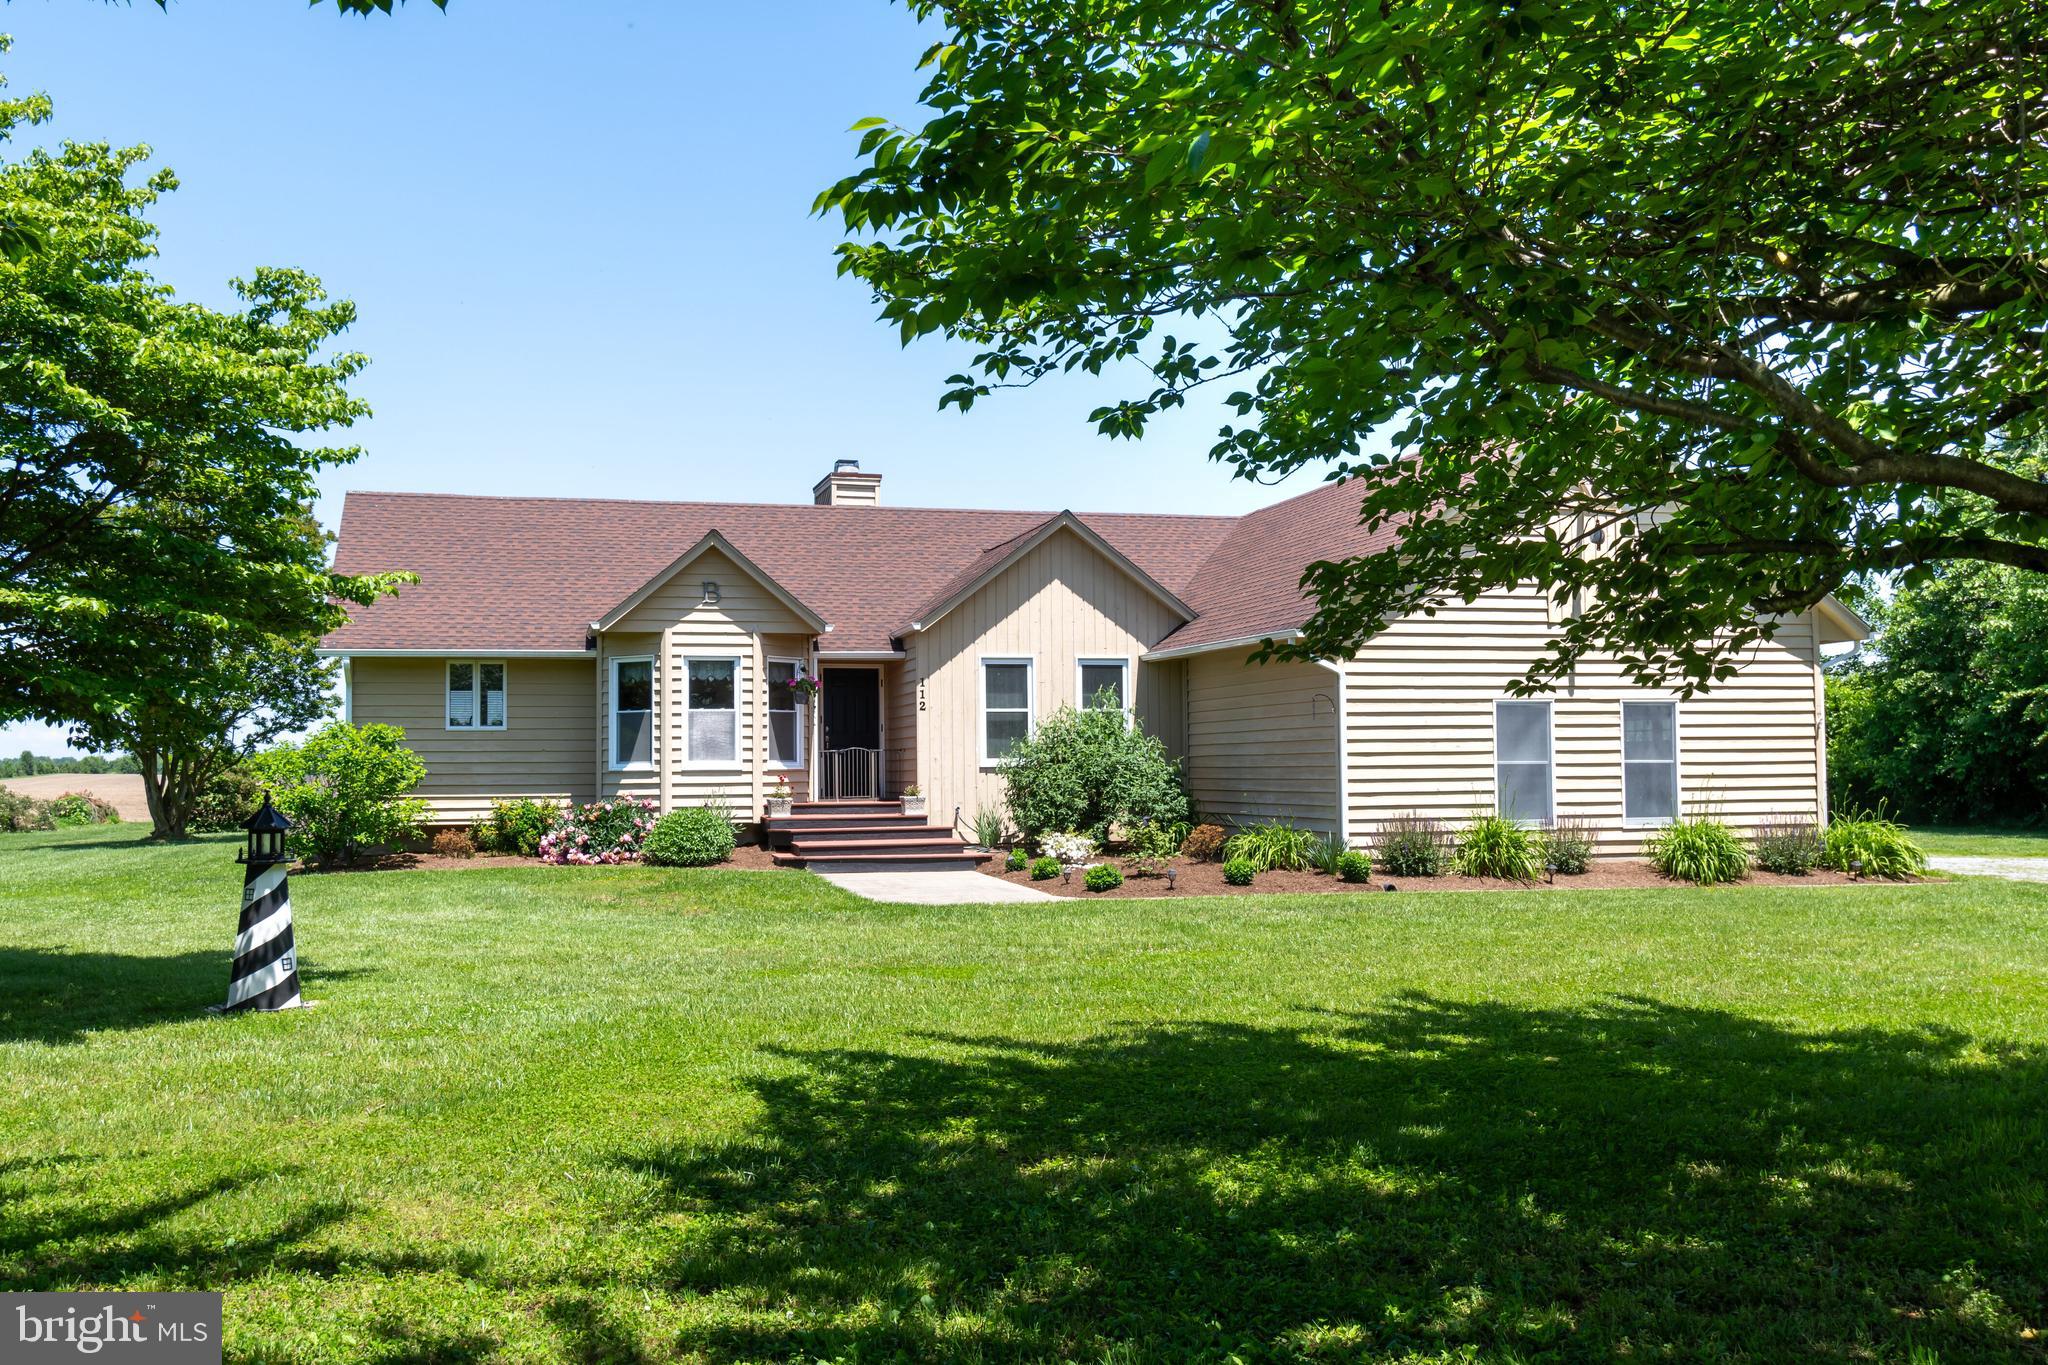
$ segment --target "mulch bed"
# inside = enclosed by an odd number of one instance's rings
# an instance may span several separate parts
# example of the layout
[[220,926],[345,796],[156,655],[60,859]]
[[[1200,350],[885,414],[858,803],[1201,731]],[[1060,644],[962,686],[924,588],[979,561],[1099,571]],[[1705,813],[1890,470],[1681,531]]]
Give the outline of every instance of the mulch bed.
[[[446,871],[487,868],[549,866],[534,859],[515,855],[479,854],[470,858],[457,858],[429,852],[401,851],[361,859],[352,865],[337,867],[295,866],[294,875],[321,875],[362,872],[417,871]],[[769,849],[741,842],[730,860],[717,866],[725,869],[748,870],[769,870],[774,866]]]
[[[1347,883],[1320,872],[1271,871],[1258,874],[1250,887],[1231,886],[1223,880],[1221,863],[1176,859],[1175,896],[1215,896],[1286,893],[1382,893],[1389,882],[1399,891],[1591,890],[1596,889],[1683,888],[1691,885],[1662,878],[1647,862],[1639,860],[1608,860],[1594,863],[1585,874],[1557,876],[1554,883],[1524,884],[1506,880],[1457,876],[1403,878],[1387,876],[1376,869],[1370,884]],[[1027,871],[1005,871],[1000,856],[983,865],[982,873],[1058,895],[1149,898],[1169,895],[1165,878],[1137,878],[1126,868],[1123,884],[1104,893],[1086,891],[1079,871],[1068,881],[1058,878],[1034,882]],[[1751,886],[1829,886],[1858,884],[1858,879],[1833,871],[1818,870],[1799,878],[1755,871],[1742,884]]]

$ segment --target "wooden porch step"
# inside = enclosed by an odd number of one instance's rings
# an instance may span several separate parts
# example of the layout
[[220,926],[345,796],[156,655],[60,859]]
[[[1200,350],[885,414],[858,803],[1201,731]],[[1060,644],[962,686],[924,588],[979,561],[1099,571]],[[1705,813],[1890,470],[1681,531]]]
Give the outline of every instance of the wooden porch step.
[[947,828],[927,825],[875,825],[862,824],[836,826],[828,828],[803,828],[770,830],[771,842],[778,844],[789,842],[812,844],[855,842],[863,843],[896,840],[923,841],[942,840],[959,840],[955,832]]
[[831,801],[805,801],[792,803],[792,814],[797,816],[825,814],[854,813],[901,813],[901,805],[898,801],[835,800]]
[[775,865],[789,867],[838,867],[855,864],[942,868],[952,867],[969,868],[990,858],[993,854],[968,850],[963,847],[955,851],[877,850],[854,849],[827,853],[783,851],[772,854]]
[[891,850],[904,849],[929,851],[948,850],[966,851],[965,843],[946,831],[935,831],[933,837],[915,838],[898,837],[816,841],[801,836],[790,844],[790,851],[803,855],[850,853],[872,850]]

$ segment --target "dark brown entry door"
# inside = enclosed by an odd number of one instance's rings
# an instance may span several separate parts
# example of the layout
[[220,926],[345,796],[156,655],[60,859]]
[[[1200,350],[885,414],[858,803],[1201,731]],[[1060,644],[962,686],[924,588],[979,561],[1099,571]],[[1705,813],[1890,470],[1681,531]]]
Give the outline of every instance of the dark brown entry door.
[[879,669],[825,668],[821,673],[823,730],[821,747],[824,752],[821,795],[826,799],[878,799],[881,795],[881,717]]

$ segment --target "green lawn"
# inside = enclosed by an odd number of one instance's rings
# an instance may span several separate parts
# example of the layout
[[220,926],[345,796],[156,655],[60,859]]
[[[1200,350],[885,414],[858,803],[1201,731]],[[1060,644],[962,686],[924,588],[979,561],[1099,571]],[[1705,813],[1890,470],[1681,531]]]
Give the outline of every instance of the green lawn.
[[2048,857],[2048,829],[2004,829],[1984,827],[1913,827],[1913,838],[1930,854],[1966,855],[1996,857]]
[[2048,1307],[2048,887],[1978,881],[1877,888],[1348,897],[915,909],[862,904],[799,874],[526,867],[293,879],[310,1012],[219,1020],[200,1011],[222,995],[239,885],[232,838],[152,849],[131,828],[0,837],[0,1285],[129,1286],[225,1289],[230,1360],[1433,1360],[1651,1359],[2041,1360]]

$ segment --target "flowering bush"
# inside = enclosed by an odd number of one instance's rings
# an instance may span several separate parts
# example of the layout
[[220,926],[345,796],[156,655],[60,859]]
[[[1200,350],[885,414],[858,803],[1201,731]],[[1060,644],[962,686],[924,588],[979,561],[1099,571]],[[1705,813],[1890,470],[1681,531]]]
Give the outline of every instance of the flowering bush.
[[656,804],[650,800],[623,796],[571,808],[538,842],[538,857],[543,861],[561,864],[595,865],[623,863],[639,859],[646,834],[654,826]]
[[1046,835],[1040,841],[1042,852],[1064,865],[1076,865],[1084,862],[1096,853],[1096,845],[1090,837],[1084,834],[1069,832]]

